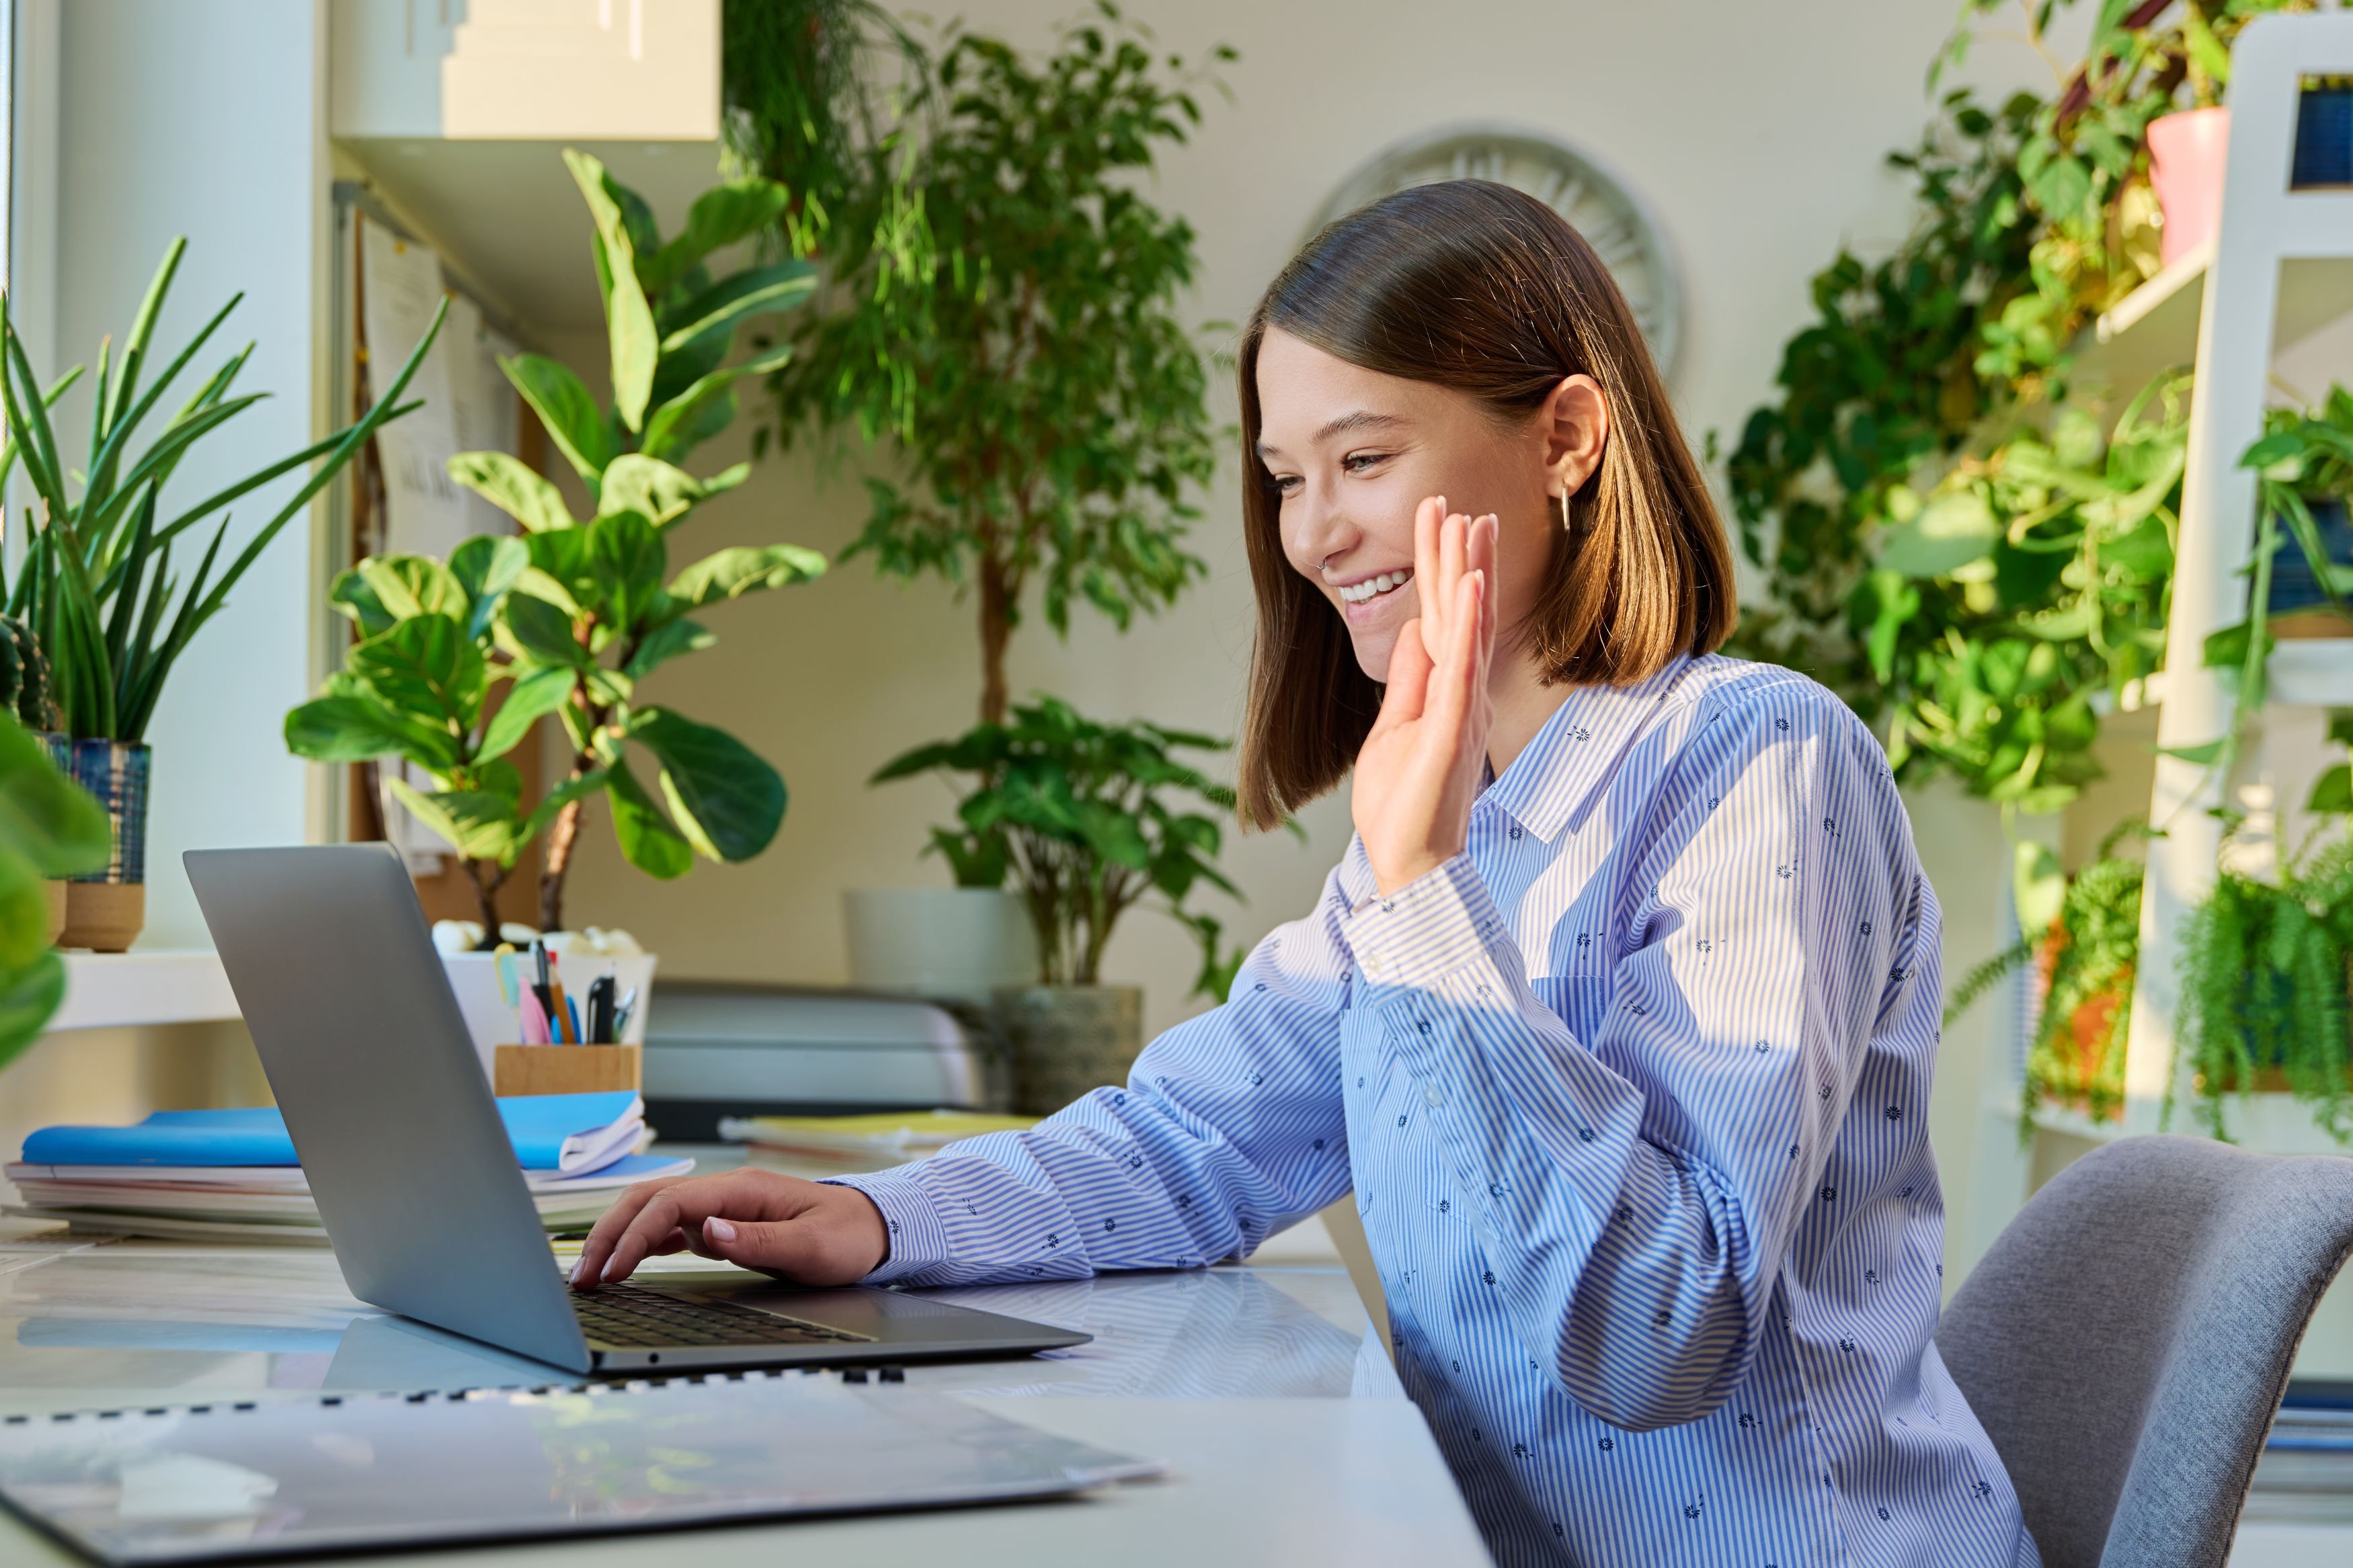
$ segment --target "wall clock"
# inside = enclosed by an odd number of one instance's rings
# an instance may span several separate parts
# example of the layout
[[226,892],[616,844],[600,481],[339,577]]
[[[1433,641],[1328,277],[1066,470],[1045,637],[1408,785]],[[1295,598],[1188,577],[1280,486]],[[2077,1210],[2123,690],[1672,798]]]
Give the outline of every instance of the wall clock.
[[1559,212],[1593,246],[1629,300],[1662,374],[1672,378],[1679,346],[1682,309],[1681,283],[1671,247],[1644,204],[1619,181],[1568,144],[1541,132],[1499,126],[1450,127],[1418,136],[1384,152],[1342,184],[1324,205],[1309,231],[1311,235],[1333,219],[1399,189],[1439,181],[1467,178],[1492,180],[1527,192]]

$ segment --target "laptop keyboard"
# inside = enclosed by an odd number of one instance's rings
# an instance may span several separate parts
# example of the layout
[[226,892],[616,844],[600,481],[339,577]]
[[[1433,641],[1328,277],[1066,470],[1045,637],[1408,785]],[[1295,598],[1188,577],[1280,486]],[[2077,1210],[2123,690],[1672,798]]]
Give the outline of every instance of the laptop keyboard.
[[720,1299],[690,1299],[619,1282],[570,1297],[582,1328],[593,1339],[616,1346],[653,1348],[874,1342],[871,1337]]

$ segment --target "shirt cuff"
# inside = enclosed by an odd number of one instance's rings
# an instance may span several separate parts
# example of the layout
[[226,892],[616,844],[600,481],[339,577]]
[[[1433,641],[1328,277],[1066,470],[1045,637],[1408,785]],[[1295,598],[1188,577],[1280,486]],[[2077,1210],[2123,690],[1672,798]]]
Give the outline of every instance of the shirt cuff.
[[1370,985],[1423,988],[1480,957],[1506,933],[1485,884],[1466,855],[1460,854],[1390,895],[1378,895],[1342,921],[1342,934]]
[[880,1284],[952,1260],[951,1242],[928,1190],[913,1165],[870,1174],[827,1178],[821,1184],[846,1186],[861,1192],[879,1208],[887,1226],[889,1252],[883,1263],[865,1277],[863,1283]]

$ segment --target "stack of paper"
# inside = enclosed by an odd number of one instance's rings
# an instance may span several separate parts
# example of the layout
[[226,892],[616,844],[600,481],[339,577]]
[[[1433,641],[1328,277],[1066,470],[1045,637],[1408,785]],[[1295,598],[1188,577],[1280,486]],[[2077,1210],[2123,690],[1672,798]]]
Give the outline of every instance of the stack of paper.
[[1037,1118],[945,1110],[824,1117],[777,1117],[723,1118],[719,1123],[720,1137],[786,1153],[829,1159],[892,1162],[921,1158],[956,1140],[996,1131],[1026,1130],[1036,1125]]
[[[76,1232],[323,1246],[326,1236],[280,1112],[264,1109],[159,1112],[132,1127],[59,1126],[40,1130],[26,1140],[22,1160],[5,1168],[20,1199],[6,1213],[68,1222]],[[637,1152],[646,1140],[642,1100],[632,1092],[501,1098],[498,1108],[544,1225],[554,1231],[585,1228],[630,1184],[689,1173],[692,1160],[668,1160]]]

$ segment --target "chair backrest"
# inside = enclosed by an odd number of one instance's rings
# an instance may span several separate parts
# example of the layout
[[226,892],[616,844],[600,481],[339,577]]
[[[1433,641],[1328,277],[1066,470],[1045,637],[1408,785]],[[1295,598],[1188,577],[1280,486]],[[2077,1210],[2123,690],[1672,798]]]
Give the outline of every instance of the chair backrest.
[[1935,1336],[1938,1352],[2002,1458],[2047,1568],[2224,1563],[2252,1475],[2308,1319],[2353,1247],[2353,1158],[2264,1156],[2193,1137],[2137,1137],[2105,1145],[2068,1167],[2024,1206],[1957,1293]]

